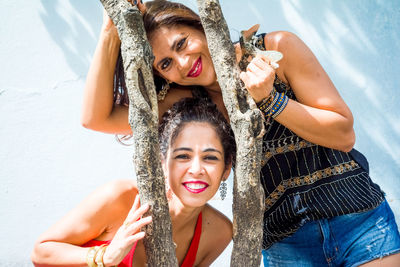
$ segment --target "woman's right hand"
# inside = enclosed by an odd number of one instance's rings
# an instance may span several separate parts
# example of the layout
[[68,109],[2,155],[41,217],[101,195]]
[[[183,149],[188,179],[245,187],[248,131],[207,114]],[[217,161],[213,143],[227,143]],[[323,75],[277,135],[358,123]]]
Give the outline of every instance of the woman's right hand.
[[152,222],[152,217],[150,216],[142,218],[142,216],[149,210],[149,205],[147,204],[140,206],[140,200],[138,194],[135,199],[134,203],[125,220],[122,226],[119,228],[110,244],[107,248],[103,257],[103,261],[106,266],[114,266],[119,264],[125,257],[129,252],[134,244],[136,242],[144,238],[145,234],[141,229],[143,227],[148,224]]
[[105,9],[103,9],[103,21],[101,31],[102,29],[102,33],[110,34],[113,36],[117,36],[119,39],[118,35],[118,32],[116,27],[111,19]]
[[89,129],[109,133],[130,134],[131,130],[128,121],[128,108],[121,105],[114,105],[114,73],[120,49],[120,41],[116,27],[105,11],[103,11],[103,22],[99,38],[93,58],[87,75],[84,93],[82,109],[81,122],[82,126]]
[[273,86],[275,75],[275,69],[271,66],[271,62],[269,58],[265,55],[257,54],[256,57],[251,60],[247,67],[246,71],[240,73],[240,79],[244,82],[245,86],[256,103],[261,101],[265,98],[269,96]]

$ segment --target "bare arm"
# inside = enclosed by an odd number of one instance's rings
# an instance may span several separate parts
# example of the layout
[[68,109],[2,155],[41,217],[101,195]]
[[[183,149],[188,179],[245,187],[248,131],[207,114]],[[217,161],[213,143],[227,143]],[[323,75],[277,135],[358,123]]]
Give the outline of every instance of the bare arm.
[[[81,119],[81,123],[84,127],[89,129],[107,133],[120,134],[131,134],[132,132],[128,120],[128,106],[116,105],[113,102],[113,84],[115,67],[120,47],[120,42],[117,31],[109,16],[104,12],[103,17],[103,24],[98,43],[88,73],[84,91]],[[163,101],[159,102],[159,118],[161,119],[162,114],[181,98],[192,96],[190,90],[179,88],[171,88]],[[139,4],[139,8],[143,8],[143,4]]]
[[[94,192],[77,207],[68,214],[52,227],[39,237],[34,247],[31,258],[35,266],[87,266],[86,261],[86,256],[89,248],[79,247],[92,239],[107,240],[114,238],[107,250],[104,256],[104,262],[108,261],[114,263],[113,260],[119,260],[118,264],[129,251],[134,242],[143,238],[144,233],[139,231],[140,227],[152,221],[149,217],[136,221],[147,209],[146,207],[139,208],[138,200],[132,207],[133,200],[137,194],[135,186],[129,181],[120,181],[105,185]],[[120,226],[126,217],[137,224],[132,224],[133,228],[121,227]],[[131,205],[131,211],[127,217],[130,207]],[[113,254],[107,256],[108,251]],[[119,255],[118,259],[112,258]]]
[[116,28],[104,11],[103,20],[103,24],[97,46],[89,69],[85,86],[84,92],[81,122],[84,127],[94,130],[109,133],[131,134],[131,130],[128,121],[128,107],[119,105],[114,105],[113,100],[113,86],[114,72],[120,46],[120,42]]
[[[295,94],[298,101],[289,100],[288,104],[281,114],[276,117],[277,121],[291,130],[301,137],[313,143],[332,148],[344,151],[350,151],[354,144],[355,138],[352,113],[343,100],[328,76],[316,58],[307,46],[296,35],[286,32],[276,32],[266,36],[265,43],[268,45],[267,50],[277,50],[283,53],[284,57],[279,63],[280,67],[276,71],[279,77],[285,82],[289,83]],[[252,63],[257,64],[258,69],[249,70],[246,72],[252,72],[254,78],[257,70],[265,68],[267,75],[261,76],[261,79],[246,79],[244,76],[244,82],[255,100],[258,101],[267,96],[272,89],[273,79],[275,73],[269,65],[266,66],[254,59]]]

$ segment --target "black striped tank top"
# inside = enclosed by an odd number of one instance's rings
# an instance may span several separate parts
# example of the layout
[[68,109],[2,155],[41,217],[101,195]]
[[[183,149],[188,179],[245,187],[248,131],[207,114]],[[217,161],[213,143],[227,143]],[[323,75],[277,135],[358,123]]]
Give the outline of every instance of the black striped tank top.
[[[266,118],[266,128],[267,132],[264,137],[263,146],[263,160],[261,174],[261,180],[265,193],[265,206],[263,248],[266,249],[273,244],[289,236],[298,230],[307,221],[333,217],[351,213],[361,212],[375,208],[383,201],[384,195],[379,186],[373,183],[368,173],[368,163],[364,156],[354,149],[348,153],[328,148],[311,143],[303,139],[284,126],[270,118]],[[279,92],[284,92],[291,100],[296,100],[293,90],[276,76],[274,87]],[[260,39],[258,43],[259,49],[264,48],[264,35],[259,35]]]

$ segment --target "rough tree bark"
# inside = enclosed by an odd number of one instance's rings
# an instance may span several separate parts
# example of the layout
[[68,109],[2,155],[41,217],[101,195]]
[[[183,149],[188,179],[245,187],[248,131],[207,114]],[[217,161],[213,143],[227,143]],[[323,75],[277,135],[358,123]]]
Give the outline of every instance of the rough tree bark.
[[152,209],[147,213],[153,217],[153,222],[145,229],[146,233],[144,243],[147,259],[147,266],[178,266],[172,235],[172,229],[166,196],[164,176],[161,165],[158,138],[158,112],[157,99],[153,77],[152,64],[154,59],[151,48],[147,40],[140,11],[125,0],[101,0],[105,9],[117,27],[121,43],[121,52],[124,64],[125,80],[129,96],[129,122],[133,131],[134,145],[134,164],[141,203],[148,203]]
[[228,112],[232,128],[234,132],[237,146],[237,156],[234,175],[233,208],[233,218],[234,242],[231,260],[231,266],[260,266],[262,239],[263,233],[262,228],[264,208],[264,194],[260,182],[260,178],[262,143],[262,137],[264,133],[263,117],[245,88],[239,77],[239,70],[237,66],[235,52],[226,22],[223,16],[218,0],[197,0],[199,8],[199,14],[206,34],[208,45],[215,69],[219,84],[222,90],[223,100]]

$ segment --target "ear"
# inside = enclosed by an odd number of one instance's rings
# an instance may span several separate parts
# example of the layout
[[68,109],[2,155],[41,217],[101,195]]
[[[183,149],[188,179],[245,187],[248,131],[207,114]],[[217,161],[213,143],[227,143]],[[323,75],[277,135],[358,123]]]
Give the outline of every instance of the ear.
[[232,162],[230,162],[226,167],[224,172],[223,173],[221,180],[222,181],[226,181],[228,178],[230,174],[232,167]]

